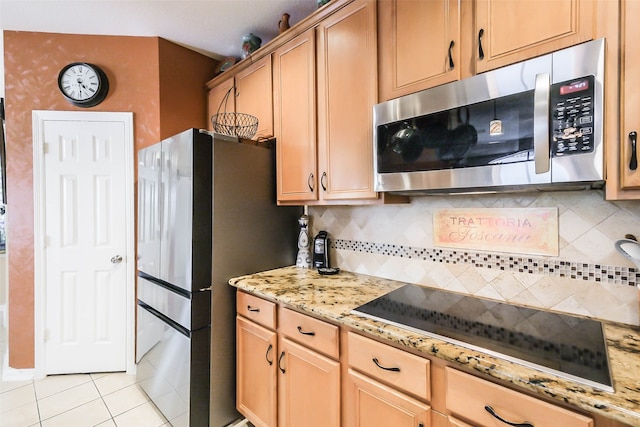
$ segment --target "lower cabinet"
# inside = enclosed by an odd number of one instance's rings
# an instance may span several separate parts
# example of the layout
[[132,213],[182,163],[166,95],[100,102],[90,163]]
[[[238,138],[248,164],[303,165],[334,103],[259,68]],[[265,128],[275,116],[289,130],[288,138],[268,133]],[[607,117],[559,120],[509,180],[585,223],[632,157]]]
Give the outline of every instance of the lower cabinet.
[[340,399],[340,363],[286,338],[283,338],[280,356],[278,361],[279,377],[279,398],[281,411],[278,426],[283,427],[339,427],[341,410]]
[[353,408],[352,419],[348,420],[348,426],[367,427],[383,426],[404,427],[430,427],[430,407],[425,403],[409,396],[350,369],[349,376],[352,384],[351,392],[355,408]]
[[[594,427],[593,419],[574,412],[542,401],[454,369],[446,368],[446,404],[447,412],[461,419],[467,420],[477,427],[493,427],[497,425],[519,425],[577,427]],[[462,423],[452,423],[453,426],[467,426]]]
[[238,411],[247,418],[257,427],[275,427],[277,422],[277,373],[276,368],[277,348],[275,304],[245,293],[238,292],[236,308],[236,406]]
[[238,316],[236,321],[237,353],[237,383],[236,387],[237,401],[237,409],[257,427],[263,427],[276,426],[276,416],[277,378],[275,360],[277,356],[276,341],[276,333]]
[[243,292],[237,292],[237,409],[256,427],[493,427],[504,425],[582,427],[604,427],[623,426],[610,420],[589,417],[452,368],[439,359],[431,360],[345,329],[340,334],[340,327]]
[[349,331],[347,337],[348,348],[349,380],[346,387],[351,394],[349,402],[355,407],[347,411],[346,427],[373,427],[377,426],[420,427],[431,427],[431,409],[427,402],[430,395],[430,361]]

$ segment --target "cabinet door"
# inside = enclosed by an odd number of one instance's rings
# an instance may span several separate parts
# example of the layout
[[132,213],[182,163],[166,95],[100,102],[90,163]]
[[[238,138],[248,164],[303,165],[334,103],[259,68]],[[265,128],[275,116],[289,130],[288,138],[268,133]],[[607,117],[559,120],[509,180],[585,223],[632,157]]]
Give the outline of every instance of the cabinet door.
[[[640,128],[640,92],[638,88],[640,77],[637,72],[640,68],[640,27],[635,20],[640,14],[640,2],[632,0],[627,0],[622,3],[623,7],[622,18],[622,55],[621,104],[622,121],[620,130],[621,156],[620,162],[621,178],[621,188],[626,189],[640,187],[640,169],[631,169],[632,149],[632,132],[636,132],[636,141]],[[638,153],[636,151],[636,160]]]
[[317,199],[316,146],[316,107],[315,72],[316,68],[315,53],[315,33],[313,27],[276,50],[273,56],[274,126],[276,139],[277,167],[277,201],[311,201]]
[[475,38],[476,72],[482,72],[544,54],[592,39],[594,34],[594,0],[538,0],[533,2],[508,0],[475,0]]
[[456,417],[473,422],[477,427],[492,427],[505,424],[499,418],[512,423],[528,423],[535,426],[590,427],[594,426],[593,420],[588,417],[534,398],[462,372],[446,367],[446,406],[447,412]]
[[280,388],[279,398],[281,403],[279,421],[279,427],[339,427],[341,410],[340,399],[340,364],[307,348],[283,337],[281,353],[278,361]]
[[408,396],[392,388],[388,387],[350,369],[349,376],[353,384],[352,389],[354,405],[353,419],[349,421],[348,427],[372,427],[379,426],[408,427],[430,427],[430,409],[429,405]]
[[469,424],[465,423],[450,416],[448,417],[449,427],[473,427]]
[[235,76],[236,92],[236,98],[235,103],[237,112],[249,114],[258,118],[258,129],[253,139],[261,138],[268,138],[273,136],[273,109],[272,68],[271,56],[267,55],[249,67],[241,71]]
[[460,22],[459,5],[457,0],[394,0],[378,2],[379,95],[380,102],[460,79],[460,53]]
[[209,90],[208,97],[208,129],[213,131],[213,128],[211,120],[212,116],[218,113],[231,112],[235,112],[235,97],[233,92],[234,82],[233,77],[230,77]]
[[276,333],[238,316],[236,321],[237,369],[237,399],[236,403],[238,411],[248,419],[257,427],[275,427],[277,420],[277,382],[276,359],[277,355],[276,342]]
[[346,199],[376,199],[378,194],[373,190],[373,156],[372,107],[377,101],[377,71],[376,12],[375,2],[368,0],[356,0],[320,23],[318,27],[318,167],[321,198],[325,200]]

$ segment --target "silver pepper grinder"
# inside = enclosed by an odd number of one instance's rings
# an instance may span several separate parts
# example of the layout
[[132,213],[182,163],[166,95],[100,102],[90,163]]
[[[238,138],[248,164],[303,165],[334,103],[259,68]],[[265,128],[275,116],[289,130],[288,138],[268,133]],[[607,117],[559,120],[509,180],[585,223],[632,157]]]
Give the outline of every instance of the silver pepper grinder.
[[309,238],[308,229],[309,218],[307,212],[307,208],[305,205],[303,214],[298,220],[300,227],[300,231],[298,237],[298,250],[296,262],[296,267],[301,268],[311,268],[311,252],[310,247],[311,243]]

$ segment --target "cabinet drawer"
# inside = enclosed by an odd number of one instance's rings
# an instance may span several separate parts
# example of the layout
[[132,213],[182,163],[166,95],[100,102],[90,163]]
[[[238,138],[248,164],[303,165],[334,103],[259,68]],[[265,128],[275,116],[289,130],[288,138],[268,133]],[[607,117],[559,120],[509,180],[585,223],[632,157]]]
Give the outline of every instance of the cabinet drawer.
[[236,310],[238,314],[266,327],[272,329],[276,329],[276,304],[274,303],[243,292],[237,292]]
[[335,359],[339,358],[339,329],[338,327],[294,311],[289,309],[282,309],[280,313],[280,332],[285,335],[298,342],[307,346],[312,349]]
[[348,359],[350,367],[358,370],[374,378],[392,385],[396,388],[412,394],[422,399],[430,400],[430,364],[429,360],[417,356],[356,334],[349,331],[348,336]]
[[480,427],[492,427],[502,424],[484,408],[489,405],[494,411],[496,415],[511,423],[528,423],[537,426],[588,427],[593,427],[593,420],[587,417],[478,378],[447,367],[446,372],[446,408],[457,417],[467,420]]

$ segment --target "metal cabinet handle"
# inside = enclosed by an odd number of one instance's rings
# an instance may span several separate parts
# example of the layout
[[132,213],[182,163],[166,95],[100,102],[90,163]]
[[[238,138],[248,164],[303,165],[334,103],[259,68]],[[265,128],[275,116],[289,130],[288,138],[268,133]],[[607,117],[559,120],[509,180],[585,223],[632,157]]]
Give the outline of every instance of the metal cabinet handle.
[[324,171],[321,177],[321,185],[323,189],[323,191],[327,192],[327,188],[325,182],[327,177],[327,173],[325,172]]
[[280,355],[278,361],[278,367],[282,373],[283,374],[285,374],[285,369],[281,366],[281,362],[285,354],[284,350]]
[[396,372],[400,372],[400,368],[396,367],[388,367],[382,366],[379,362],[377,358],[373,358],[372,361],[380,368],[384,370]]
[[508,425],[515,427],[533,427],[535,426],[531,423],[527,422],[526,421],[522,423],[516,423],[510,422],[500,417],[491,406],[487,405],[483,408],[488,412],[494,417],[500,421]]
[[118,255],[116,255],[110,259],[111,263],[116,264],[121,263],[123,260],[122,256]]
[[303,331],[301,326],[297,326],[297,329],[300,334],[311,336],[315,336],[315,332],[311,331],[309,332]]
[[247,309],[248,311],[253,312],[260,312],[260,309],[256,307],[253,307],[249,305],[248,304]]
[[631,158],[629,166],[630,171],[631,170],[636,170],[638,166],[636,149],[637,141],[637,132],[632,130],[629,134],[629,138],[631,143],[632,152],[631,153]]
[[312,192],[314,191],[313,182],[314,178],[314,174],[312,173],[310,173],[308,179],[308,186],[310,191]]
[[484,29],[480,29],[478,35],[478,46],[479,52],[478,50],[479,56],[479,60],[483,61],[485,56],[484,51],[482,45],[482,38],[484,34]]
[[274,345],[270,344],[265,354],[265,358],[269,365],[271,366],[273,364],[273,360],[269,360],[269,354],[273,347],[273,346]]
[[453,40],[450,43],[448,51],[449,63],[449,69],[452,70],[454,69],[454,62],[452,56],[452,50],[455,44]]

